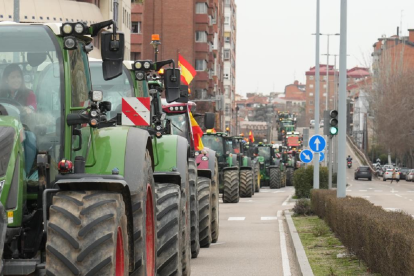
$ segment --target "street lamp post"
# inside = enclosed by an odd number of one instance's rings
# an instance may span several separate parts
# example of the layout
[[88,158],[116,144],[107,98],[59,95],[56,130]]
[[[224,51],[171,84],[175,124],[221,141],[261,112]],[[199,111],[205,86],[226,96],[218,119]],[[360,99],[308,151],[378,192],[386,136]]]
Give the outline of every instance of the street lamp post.
[[329,82],[328,84],[329,76],[329,42],[330,36],[337,36],[341,35],[338,33],[334,33],[336,34],[320,34],[322,35],[326,35],[327,37],[327,56],[326,73],[326,99],[325,110],[329,110],[329,105],[328,107],[329,101],[328,103],[329,91]]

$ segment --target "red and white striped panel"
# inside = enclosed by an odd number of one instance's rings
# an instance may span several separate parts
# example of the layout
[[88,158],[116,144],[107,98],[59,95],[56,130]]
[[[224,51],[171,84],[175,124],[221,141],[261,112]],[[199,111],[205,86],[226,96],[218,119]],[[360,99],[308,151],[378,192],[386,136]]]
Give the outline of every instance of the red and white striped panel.
[[122,100],[122,125],[131,126],[150,126],[150,97],[123,97]]

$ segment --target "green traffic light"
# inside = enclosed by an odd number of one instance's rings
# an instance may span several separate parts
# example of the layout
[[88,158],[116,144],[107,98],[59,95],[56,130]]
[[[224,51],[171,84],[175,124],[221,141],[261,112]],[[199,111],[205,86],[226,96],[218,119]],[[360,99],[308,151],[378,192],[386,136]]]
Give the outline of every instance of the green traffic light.
[[338,132],[338,128],[336,127],[330,127],[330,134],[332,135],[336,135]]

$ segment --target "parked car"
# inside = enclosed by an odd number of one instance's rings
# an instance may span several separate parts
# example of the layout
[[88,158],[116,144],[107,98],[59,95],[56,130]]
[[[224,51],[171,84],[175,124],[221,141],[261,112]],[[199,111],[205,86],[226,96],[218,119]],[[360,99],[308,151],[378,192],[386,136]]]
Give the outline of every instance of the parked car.
[[365,178],[369,180],[370,182],[372,179],[372,174],[371,169],[367,166],[359,166],[355,171],[354,176],[355,180],[357,180],[361,178]]
[[320,123],[320,128],[324,127],[324,120],[321,120]]
[[413,169],[409,170],[409,171],[406,176],[406,181],[411,182],[413,182],[414,180],[414,169]]
[[400,179],[400,173],[393,169],[387,169],[384,174],[383,177],[383,181],[390,180],[396,180],[398,182]]
[[401,180],[406,179],[406,175],[409,173],[410,169],[410,168],[403,167],[399,169],[400,174],[400,178]]
[[311,120],[310,123],[310,128],[309,126],[310,129],[315,128],[315,120]]

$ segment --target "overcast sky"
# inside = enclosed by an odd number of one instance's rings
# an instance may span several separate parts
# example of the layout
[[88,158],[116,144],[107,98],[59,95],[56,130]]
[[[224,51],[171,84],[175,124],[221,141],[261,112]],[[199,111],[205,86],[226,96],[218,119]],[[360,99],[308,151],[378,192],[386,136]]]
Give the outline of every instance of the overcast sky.
[[[237,60],[236,93],[244,95],[248,92],[261,92],[267,94],[272,91],[283,92],[286,85],[291,84],[296,79],[305,83],[305,72],[315,64],[315,38],[312,34],[316,32],[316,0],[257,0],[253,1],[241,0],[236,0],[237,8]],[[348,0],[348,53],[347,68],[368,65],[373,44],[383,35],[395,35],[402,18],[402,35],[408,35],[408,29],[414,29],[414,0]],[[321,9],[320,33],[340,33],[340,0],[320,0]],[[339,54],[339,37],[330,36],[330,54]],[[321,54],[327,54],[327,36],[321,36]],[[321,56],[321,63],[326,65],[326,56]],[[332,66],[334,57],[330,57],[330,63]]]

